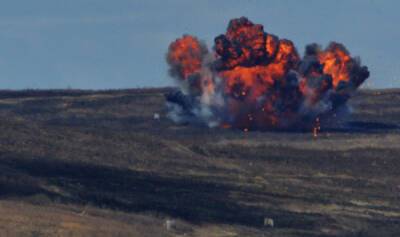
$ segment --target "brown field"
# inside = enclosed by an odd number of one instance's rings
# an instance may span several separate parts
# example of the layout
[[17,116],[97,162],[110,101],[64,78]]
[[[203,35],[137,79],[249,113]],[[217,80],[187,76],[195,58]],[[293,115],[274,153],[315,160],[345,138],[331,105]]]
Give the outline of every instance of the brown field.
[[[400,236],[400,90],[360,91],[350,102],[354,112],[340,127],[325,129],[315,139],[310,132],[244,132],[237,130],[211,129],[174,124],[165,117],[164,94],[169,89],[101,91],[58,90],[46,91],[0,91],[0,236],[130,236],[134,237],[181,236],[229,237],[240,236]],[[154,112],[161,115],[160,121],[153,119]]]

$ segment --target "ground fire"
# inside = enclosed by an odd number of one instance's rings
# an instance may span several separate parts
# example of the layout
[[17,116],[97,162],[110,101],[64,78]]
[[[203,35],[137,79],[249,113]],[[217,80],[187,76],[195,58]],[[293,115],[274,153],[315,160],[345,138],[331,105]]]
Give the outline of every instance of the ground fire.
[[186,123],[203,124],[211,127],[238,128],[245,130],[264,129],[277,129],[310,128],[315,127],[315,120],[319,123],[327,118],[337,117],[338,113],[346,107],[346,102],[355,91],[370,75],[367,67],[361,66],[360,59],[352,57],[343,45],[335,42],[330,43],[325,49],[316,44],[307,45],[302,59],[291,40],[281,39],[274,35],[265,32],[262,25],[253,23],[245,17],[230,20],[226,33],[215,38],[215,44],[211,52],[204,43],[200,41],[194,36],[186,35],[171,43],[167,55],[167,61],[170,67],[170,75],[175,78],[180,86],[179,90],[166,95],[170,118],[177,122]]

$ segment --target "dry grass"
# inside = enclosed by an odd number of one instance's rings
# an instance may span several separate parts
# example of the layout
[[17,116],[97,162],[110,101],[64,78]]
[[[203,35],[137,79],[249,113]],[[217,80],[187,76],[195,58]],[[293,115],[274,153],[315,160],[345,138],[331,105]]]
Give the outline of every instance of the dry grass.
[[[163,90],[93,91],[0,91],[0,214],[0,236],[235,236],[396,236],[400,231],[399,173],[400,163],[398,156],[400,150],[399,115],[400,91],[365,91],[357,94],[351,102],[354,112],[346,127],[325,129],[315,140],[309,132],[244,132],[233,130],[198,128],[174,124],[165,118]],[[264,218],[274,219],[274,228],[264,226]],[[167,231],[165,220],[172,220],[173,226]],[[161,120],[153,120],[153,113],[161,114]]]

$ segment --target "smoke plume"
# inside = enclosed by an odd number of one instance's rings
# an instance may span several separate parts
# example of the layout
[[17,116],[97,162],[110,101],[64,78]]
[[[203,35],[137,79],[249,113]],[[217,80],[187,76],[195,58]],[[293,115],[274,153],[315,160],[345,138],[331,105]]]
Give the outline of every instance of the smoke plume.
[[216,37],[214,48],[210,51],[204,43],[193,36],[185,35],[171,43],[167,55],[167,61],[170,67],[169,72],[179,85],[180,90],[170,93],[166,95],[170,118],[177,122],[205,125],[212,127],[218,126],[245,129],[282,129],[305,128],[314,126],[315,122],[331,117],[341,110],[346,107],[346,102],[354,92],[369,76],[368,68],[361,65],[359,58],[353,58],[341,43],[332,42],[325,49],[316,44],[311,44],[306,47],[303,59],[298,53],[292,41],[285,39],[280,39],[275,35],[265,32],[262,25],[253,23],[245,17],[230,20],[226,33]]

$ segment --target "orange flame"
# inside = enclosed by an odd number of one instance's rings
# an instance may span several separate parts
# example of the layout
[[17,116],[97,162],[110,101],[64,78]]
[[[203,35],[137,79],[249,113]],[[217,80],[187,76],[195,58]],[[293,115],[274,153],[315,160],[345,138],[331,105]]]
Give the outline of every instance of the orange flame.
[[332,44],[326,51],[322,52],[318,55],[318,59],[323,66],[323,70],[324,74],[331,75],[333,80],[332,82],[335,89],[341,80],[346,82],[350,80],[349,69],[349,65],[352,59],[351,58],[346,50],[337,44]]
[[185,80],[191,75],[195,74],[200,72],[202,67],[202,59],[204,54],[204,50],[197,39],[192,36],[186,35],[179,39],[178,39],[170,45],[169,54],[167,55],[167,59],[169,63],[174,65],[178,65],[178,71],[179,77]]

